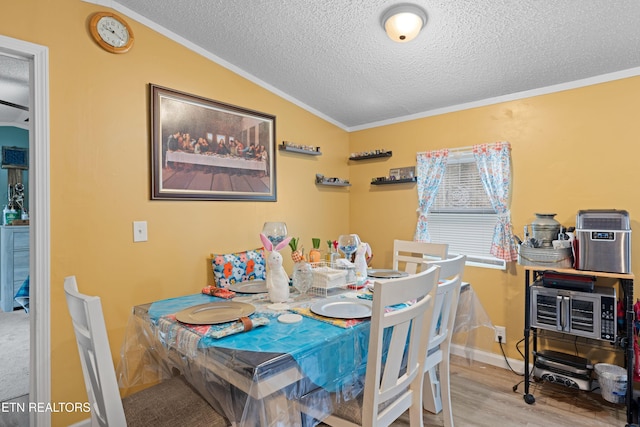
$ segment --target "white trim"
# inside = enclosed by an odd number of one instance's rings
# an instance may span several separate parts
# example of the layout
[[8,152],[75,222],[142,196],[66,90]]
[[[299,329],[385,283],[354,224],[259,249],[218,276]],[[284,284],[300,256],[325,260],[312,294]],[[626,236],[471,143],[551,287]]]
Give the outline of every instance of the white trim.
[[302,108],[320,118],[344,130],[348,130],[346,126],[332,118],[295,98],[244,70],[206,50],[179,35],[138,13],[114,1],[108,0],[82,0],[82,1],[111,8],[137,21],[151,29],[180,44],[186,48],[214,62],[223,67],[286,100]]
[[[49,127],[49,86],[48,47],[38,45],[0,35],[0,53],[11,54],[30,61],[30,104],[32,108],[30,112],[29,131],[30,158],[29,179],[30,189],[29,193],[30,219],[30,272],[32,293],[30,318],[30,402],[51,402],[50,287],[50,192],[49,185],[50,171],[49,166],[50,162],[49,151],[50,142]],[[51,423],[51,415],[49,411],[30,412],[30,425],[37,427],[49,427]]]
[[91,418],[89,418],[82,421],[76,423],[69,426],[67,427],[91,427]]
[[284,92],[274,87],[242,69],[211,53],[134,11],[112,0],[81,0],[88,3],[108,7],[124,14],[191,50],[216,63],[304,109],[322,119],[348,132],[352,132],[409,121],[485,106],[578,88],[636,76],[640,75],[640,67],[600,75],[578,80],[490,98],[431,110],[396,118],[349,127],[341,123]]
[[[491,353],[483,350],[467,347],[457,344],[451,344],[450,350],[451,354],[462,357],[469,361],[474,361],[483,363],[497,367],[510,370],[504,358],[501,354]],[[518,373],[524,373],[524,363],[523,361],[510,358],[507,358],[509,365]],[[531,373],[532,366],[530,366],[530,371]]]
[[579,88],[631,77],[635,77],[640,75],[640,67],[624,70],[564,83],[514,93],[456,105],[445,107],[405,116],[346,128],[347,132],[352,132],[414,120],[429,117],[491,105],[548,94]]

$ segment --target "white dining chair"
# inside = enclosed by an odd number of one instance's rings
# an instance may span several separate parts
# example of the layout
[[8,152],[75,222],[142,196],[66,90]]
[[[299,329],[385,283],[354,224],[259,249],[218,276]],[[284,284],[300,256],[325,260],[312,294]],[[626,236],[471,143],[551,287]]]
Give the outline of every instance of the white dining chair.
[[393,269],[405,271],[410,274],[415,274],[425,268],[427,263],[430,261],[446,259],[448,254],[448,245],[445,244],[399,240],[395,239],[393,249]]
[[75,276],[69,276],[64,279],[64,290],[76,337],[89,402],[91,406],[91,427],[178,426],[228,426],[226,419],[218,413],[194,390],[186,382],[181,375],[121,399],[118,387],[100,300],[98,296],[89,296],[79,293]]
[[465,266],[466,255],[460,255],[449,259],[429,262],[430,266],[436,265],[440,267],[440,275],[435,300],[432,318],[429,325],[429,338],[427,355],[424,365],[423,398],[423,409],[433,413],[443,412],[444,427],[450,427],[454,425],[452,412],[450,386],[450,345],[455,321],[463,271]]
[[[341,399],[334,409],[333,413],[321,421],[332,426],[362,426],[369,427],[388,426],[409,409],[411,426],[422,426],[422,383],[428,336],[428,323],[431,317],[437,284],[439,267],[434,266],[416,275],[374,283],[373,303],[364,390],[359,396],[346,402]],[[386,328],[391,328],[386,360],[383,360],[383,337]],[[392,311],[387,311],[386,307],[415,300],[414,304]]]

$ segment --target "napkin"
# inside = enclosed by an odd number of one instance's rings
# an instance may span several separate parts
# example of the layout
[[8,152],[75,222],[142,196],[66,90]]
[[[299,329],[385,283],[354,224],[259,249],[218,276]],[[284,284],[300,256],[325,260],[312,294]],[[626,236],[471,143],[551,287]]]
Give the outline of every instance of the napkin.
[[311,312],[310,308],[306,307],[297,307],[295,308],[291,308],[290,310],[301,315],[317,320],[324,322],[343,328],[350,328],[364,321],[368,321],[368,319],[346,319],[332,318],[319,315]]
[[242,317],[237,321],[213,325],[209,325],[209,330],[203,335],[212,337],[217,339],[238,333],[247,332],[256,327],[267,325],[270,321],[267,317],[257,316],[251,317]]
[[248,317],[244,317],[235,321],[209,325],[197,325],[182,323],[176,320],[175,313],[158,318],[158,325],[160,330],[169,340],[171,344],[179,348],[183,348],[195,351],[201,338],[209,337],[218,339],[235,334],[245,332],[260,326],[268,325],[270,321],[268,317],[262,316],[256,313]]
[[225,299],[229,299],[235,297],[236,293],[227,289],[223,288],[219,288],[215,286],[207,286],[202,289],[202,293],[204,294],[213,296]]

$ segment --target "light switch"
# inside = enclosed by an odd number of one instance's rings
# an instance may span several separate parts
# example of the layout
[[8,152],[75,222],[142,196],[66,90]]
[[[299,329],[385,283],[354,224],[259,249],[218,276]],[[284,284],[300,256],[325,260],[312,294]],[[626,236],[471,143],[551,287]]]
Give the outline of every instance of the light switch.
[[133,221],[133,242],[144,242],[148,240],[147,235],[147,221]]

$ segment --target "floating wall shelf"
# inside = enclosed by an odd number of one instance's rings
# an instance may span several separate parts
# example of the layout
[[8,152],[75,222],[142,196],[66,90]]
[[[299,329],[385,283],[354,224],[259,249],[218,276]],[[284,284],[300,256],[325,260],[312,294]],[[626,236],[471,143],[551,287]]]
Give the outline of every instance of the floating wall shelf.
[[317,185],[334,186],[346,187],[351,185],[348,180],[334,177],[325,177],[324,175],[317,173],[316,176],[315,182]]
[[306,148],[302,148],[295,146],[289,145],[284,143],[278,146],[279,150],[303,154],[308,155],[317,156],[322,155],[321,150],[320,152],[320,147],[312,147]]
[[330,186],[344,187],[348,187],[352,185],[350,183],[338,182],[330,182],[326,181],[328,182],[316,182],[317,185]]
[[384,152],[375,154],[371,154],[352,156],[349,157],[349,160],[354,160],[354,161],[370,159],[376,158],[391,157],[392,155],[392,151],[388,151]]
[[413,183],[417,182],[417,177],[412,177],[414,178],[399,179],[393,180],[389,179],[382,181],[373,181],[372,180],[371,185],[381,185],[398,184],[409,183]]

